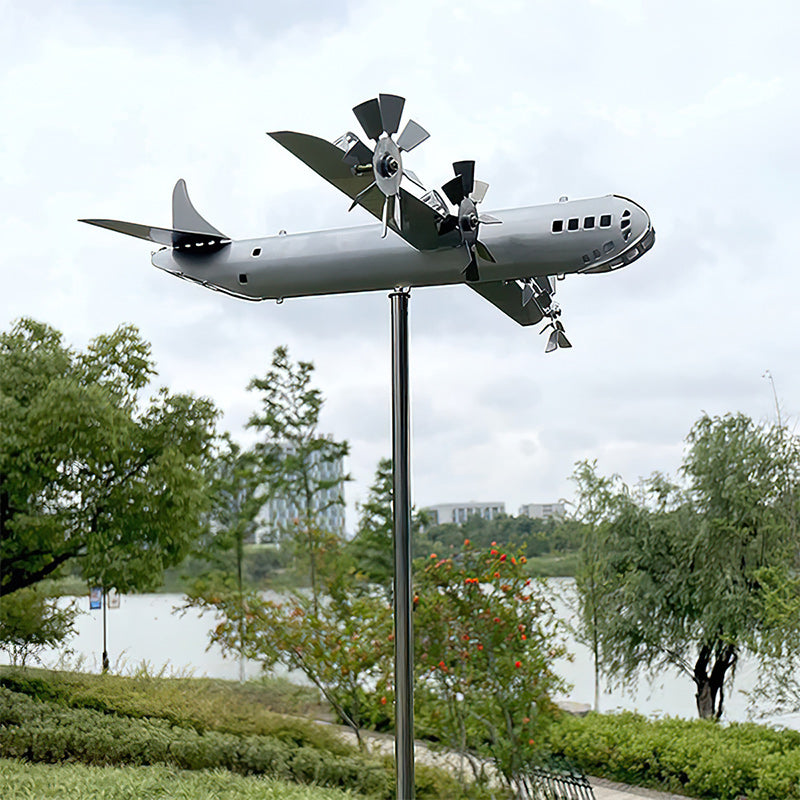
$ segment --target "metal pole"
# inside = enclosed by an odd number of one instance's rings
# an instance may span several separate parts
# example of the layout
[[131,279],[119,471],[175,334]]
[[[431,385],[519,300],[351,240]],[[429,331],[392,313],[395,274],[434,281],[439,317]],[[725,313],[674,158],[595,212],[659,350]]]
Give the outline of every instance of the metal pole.
[[414,670],[411,577],[411,537],[409,431],[408,291],[398,289],[390,294],[392,323],[393,499],[394,562],[394,593],[396,728],[395,747],[397,782],[397,800],[414,800],[414,743],[413,688]]
[[106,590],[103,586],[102,591],[103,631],[103,643],[102,666],[102,672],[107,673],[109,669],[109,661],[107,649],[107,607]]

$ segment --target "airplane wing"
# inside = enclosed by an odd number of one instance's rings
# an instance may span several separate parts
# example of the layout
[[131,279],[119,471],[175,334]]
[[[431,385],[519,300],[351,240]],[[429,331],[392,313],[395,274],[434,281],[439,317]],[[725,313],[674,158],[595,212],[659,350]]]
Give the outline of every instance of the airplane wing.
[[543,319],[543,315],[537,304],[532,300],[523,306],[522,301],[522,290],[516,281],[500,281],[477,282],[466,284],[522,326],[534,325]]
[[[353,200],[374,181],[372,174],[354,175],[349,165],[342,160],[344,153],[339,147],[321,138],[306,134],[289,131],[280,131],[267,134],[292,153],[322,177]],[[401,188],[402,230],[398,229],[393,219],[389,219],[389,227],[417,250],[434,250],[444,246],[453,246],[459,243],[459,238],[447,235],[440,237],[439,230],[440,218],[434,210],[415,196]],[[385,197],[377,187],[360,199],[359,204],[381,221]]]

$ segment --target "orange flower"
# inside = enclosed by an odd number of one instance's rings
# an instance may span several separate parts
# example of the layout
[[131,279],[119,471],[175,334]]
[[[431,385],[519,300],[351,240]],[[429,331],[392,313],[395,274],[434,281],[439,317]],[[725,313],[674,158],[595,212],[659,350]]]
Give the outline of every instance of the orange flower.
[[500,577],[500,573],[498,572],[494,572],[494,578],[498,578]]
[[519,560],[520,562],[520,563],[524,564],[528,561],[527,560],[525,556],[521,556]]
[[521,638],[523,641],[527,639],[526,635],[525,634],[521,634]]
[[437,559],[437,555],[434,553],[433,552],[430,556],[430,559],[434,560]]
[[468,538],[464,540],[464,546],[468,546],[470,545],[470,541]]
[[387,698],[384,696],[383,695],[380,699],[380,701],[382,705],[386,705],[387,703]]
[[532,738],[528,740],[528,744],[532,746],[534,745],[534,741]]

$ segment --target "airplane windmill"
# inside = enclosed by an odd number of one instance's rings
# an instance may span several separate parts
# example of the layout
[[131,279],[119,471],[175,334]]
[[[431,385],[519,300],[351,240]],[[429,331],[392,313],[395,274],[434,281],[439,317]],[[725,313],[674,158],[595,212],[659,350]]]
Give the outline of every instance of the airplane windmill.
[[428,189],[403,162],[403,156],[428,139],[428,132],[411,119],[397,136],[406,101],[398,95],[381,94],[352,108],[374,150],[349,131],[332,142],[312,135],[290,131],[271,132],[271,137],[352,200],[350,210],[359,206],[379,220],[380,224],[233,241],[202,217],[190,201],[184,181],[178,180],[172,195],[173,221],[171,229],[108,219],[86,219],[81,221],[160,244],[152,259],[153,265],[175,276],[241,299],[262,300],[390,289],[392,324],[393,477],[397,799],[414,800],[413,676],[409,457],[408,304],[411,287],[460,284],[469,287],[521,326],[545,322],[546,352],[572,347],[562,323],[552,278],[573,274],[601,274],[621,268],[641,258],[654,245],[655,233],[646,210],[628,197],[613,195],[496,211],[493,215],[479,210],[489,185],[475,179],[475,161],[464,160],[453,162],[454,176],[438,189]]

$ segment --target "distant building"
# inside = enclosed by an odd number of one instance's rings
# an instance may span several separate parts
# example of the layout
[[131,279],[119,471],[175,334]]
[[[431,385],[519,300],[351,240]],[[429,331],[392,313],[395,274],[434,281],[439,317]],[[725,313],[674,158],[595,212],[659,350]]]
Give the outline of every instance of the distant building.
[[504,502],[479,502],[471,501],[464,503],[442,504],[429,506],[424,509],[431,517],[431,524],[455,523],[460,525],[467,521],[468,517],[475,515],[490,520],[506,513]]
[[[314,498],[314,509],[317,513],[317,521],[320,527],[333,533],[344,534],[345,523],[344,482],[340,480],[344,474],[343,459],[319,462],[317,451],[312,459],[312,473],[316,481],[336,482],[331,488],[318,491]],[[288,498],[280,497],[273,497],[266,502],[259,515],[258,524],[253,540],[256,544],[278,542],[284,532],[301,513],[299,508]]]
[[559,502],[544,504],[538,504],[534,503],[522,505],[519,510],[519,516],[525,516],[536,519],[548,520],[552,517],[560,518],[564,518],[566,514],[564,504],[565,503]]

